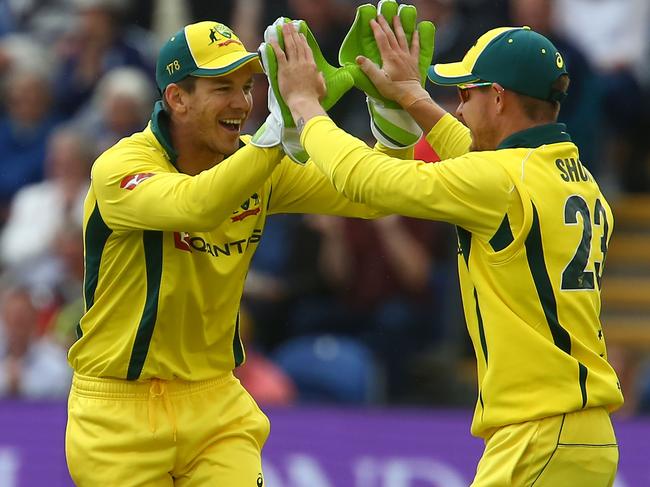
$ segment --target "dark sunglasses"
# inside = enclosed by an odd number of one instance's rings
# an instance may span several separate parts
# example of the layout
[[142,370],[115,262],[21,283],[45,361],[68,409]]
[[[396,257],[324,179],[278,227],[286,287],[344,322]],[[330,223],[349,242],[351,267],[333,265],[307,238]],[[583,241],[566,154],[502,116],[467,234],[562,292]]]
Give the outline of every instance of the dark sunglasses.
[[462,103],[466,103],[469,99],[469,90],[474,88],[491,86],[494,83],[485,81],[479,81],[472,83],[466,83],[457,85],[457,87],[459,98]]

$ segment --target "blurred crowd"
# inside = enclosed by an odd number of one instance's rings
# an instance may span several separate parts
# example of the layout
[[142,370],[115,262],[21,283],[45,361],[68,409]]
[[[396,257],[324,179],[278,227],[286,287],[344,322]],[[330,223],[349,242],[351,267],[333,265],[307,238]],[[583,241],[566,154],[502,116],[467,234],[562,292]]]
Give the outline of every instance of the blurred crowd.
[[[83,262],[82,207],[94,158],[121,138],[144,129],[158,94],[153,81],[155,58],[163,40],[187,23],[211,18],[230,25],[251,51],[259,44],[264,27],[281,15],[307,20],[329,62],[336,64],[338,49],[360,1],[350,0],[138,0],[6,0],[0,3],[0,271],[0,397],[66,398],[71,374],[65,358],[82,311]],[[237,374],[261,404],[288,404],[300,401],[320,401],[350,404],[404,404],[471,405],[475,394],[472,354],[464,326],[456,277],[455,229],[445,224],[393,216],[370,222],[317,215],[279,215],[270,218],[247,280],[242,311],[243,336],[247,346],[247,363]],[[413,0],[422,19],[432,20],[437,26],[434,62],[458,61],[480,33],[499,25],[528,25],[550,38],[563,53],[572,78],[570,94],[559,115],[579,147],[582,161],[600,181],[607,196],[650,191],[650,139],[644,132],[650,124],[650,3],[646,0]],[[351,132],[372,143],[363,94],[351,91],[331,112],[333,118]],[[254,88],[255,108],[244,131],[251,134],[266,117],[266,81],[260,76]],[[434,98],[453,112],[456,104],[456,91],[426,84]],[[435,162],[436,154],[419,145],[417,156]]]

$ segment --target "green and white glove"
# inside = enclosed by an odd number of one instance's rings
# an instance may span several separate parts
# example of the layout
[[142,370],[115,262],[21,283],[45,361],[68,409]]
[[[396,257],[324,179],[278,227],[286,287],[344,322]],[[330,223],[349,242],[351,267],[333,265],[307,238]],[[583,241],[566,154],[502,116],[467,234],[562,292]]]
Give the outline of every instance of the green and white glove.
[[409,114],[395,101],[382,96],[372,82],[356,64],[356,59],[360,54],[379,66],[383,65],[381,55],[369,22],[379,15],[383,16],[391,27],[395,14],[400,18],[409,46],[416,28],[419,36],[420,48],[418,67],[422,87],[426,80],[426,72],[430,65],[433,56],[435,27],[430,21],[417,22],[417,10],[413,5],[399,4],[394,0],[381,0],[377,6],[365,4],[358,7],[354,21],[339,50],[339,64],[348,68],[353,75],[356,87],[366,93],[372,133],[380,143],[388,147],[399,149],[412,146],[422,137],[422,131]]
[[269,41],[277,40],[281,47],[285,48],[282,32],[282,24],[292,22],[298,32],[304,35],[311,50],[318,69],[323,74],[327,91],[326,95],[320,103],[327,112],[346,92],[354,86],[354,79],[348,67],[337,68],[331,65],[326,61],[316,40],[305,21],[299,20],[291,20],[280,17],[264,31],[264,41],[260,46],[259,51],[262,64],[269,81],[268,106],[270,113],[265,122],[255,134],[252,139],[251,144],[262,147],[270,147],[281,144],[286,155],[299,164],[305,164],[309,157],[300,143],[300,136],[290,111],[282,97],[279,89],[277,75],[278,66],[276,56]]

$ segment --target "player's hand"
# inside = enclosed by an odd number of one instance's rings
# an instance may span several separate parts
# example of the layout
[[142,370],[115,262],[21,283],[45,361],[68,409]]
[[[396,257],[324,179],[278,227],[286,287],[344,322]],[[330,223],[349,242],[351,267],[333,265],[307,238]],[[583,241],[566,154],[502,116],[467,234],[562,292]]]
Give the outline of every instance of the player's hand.
[[[339,63],[343,66],[349,67],[354,77],[355,87],[365,92],[369,98],[377,100],[386,108],[400,108],[395,101],[399,94],[397,90],[388,91],[385,82],[376,76],[373,81],[366,72],[377,75],[379,70],[384,78],[389,72],[389,78],[396,81],[419,80],[422,87],[433,55],[435,27],[430,21],[417,22],[417,10],[413,5],[399,4],[394,0],[381,0],[376,7],[370,4],[365,4],[358,7],[354,21],[339,50]],[[395,61],[404,61],[404,65],[395,66]],[[380,83],[384,92],[378,89],[375,83]],[[395,33],[390,28],[391,24],[395,26]],[[400,78],[390,75],[400,73]],[[373,64],[378,70],[372,70]],[[417,89],[414,82],[412,88]]]
[[[262,127],[253,136],[251,143],[261,147],[272,147],[280,143],[286,155],[298,164],[305,164],[310,158],[300,143],[301,128],[296,125],[298,120],[305,122],[311,117],[324,114],[330,108],[350,89],[354,86],[354,79],[348,68],[331,66],[324,57],[314,36],[304,21],[280,17],[264,30],[264,40],[259,49],[260,57],[269,82],[268,103],[270,113]],[[309,109],[299,113],[289,107],[279,86],[279,63],[277,54],[282,54],[282,88],[293,96],[298,88],[304,88],[297,98],[311,101],[311,106],[303,107]],[[284,30],[286,24],[291,26],[287,31],[292,40],[286,46]],[[305,75],[315,83],[304,84]],[[314,63],[321,74],[317,74],[314,69]],[[306,38],[307,50],[303,44]],[[326,93],[323,98],[323,89]],[[355,66],[356,71],[361,71]]]
[[394,31],[389,25],[385,18],[381,15],[369,21],[381,56],[382,67],[380,67],[371,60],[364,56],[357,56],[356,61],[360,68],[368,77],[383,97],[396,102],[404,109],[419,100],[430,97],[424,89],[419,68],[420,54],[419,35],[417,29],[413,32],[410,47],[399,17],[394,15],[393,20]]
[[284,51],[276,40],[270,41],[278,63],[278,71],[277,75],[279,90],[286,104],[292,109],[298,104],[305,102],[318,102],[326,96],[326,85],[322,74],[318,69],[311,50],[304,35],[297,32],[292,23],[284,23],[282,29],[284,44]]

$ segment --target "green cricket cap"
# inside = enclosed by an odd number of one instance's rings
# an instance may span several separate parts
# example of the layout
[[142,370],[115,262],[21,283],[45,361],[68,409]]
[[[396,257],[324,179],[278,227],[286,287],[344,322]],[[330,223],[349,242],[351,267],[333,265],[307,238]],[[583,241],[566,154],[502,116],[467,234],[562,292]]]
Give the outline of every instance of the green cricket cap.
[[226,75],[247,64],[252,63],[256,72],[263,72],[258,53],[252,53],[247,51],[243,44],[231,29],[225,25],[214,21],[204,21],[188,25],[170,37],[162,47],[157,60],[156,71],[156,81],[161,93],[171,83],[177,82],[188,76],[211,77]]
[[469,50],[460,62],[433,65],[428,70],[428,76],[431,81],[440,85],[455,86],[478,81],[495,82],[512,91],[539,99],[553,101],[562,101],[567,94],[553,90],[552,86],[559,76],[567,73],[563,57],[554,45],[544,36],[525,26],[523,27],[502,27],[491,30],[482,35]]

